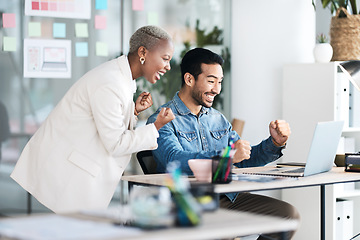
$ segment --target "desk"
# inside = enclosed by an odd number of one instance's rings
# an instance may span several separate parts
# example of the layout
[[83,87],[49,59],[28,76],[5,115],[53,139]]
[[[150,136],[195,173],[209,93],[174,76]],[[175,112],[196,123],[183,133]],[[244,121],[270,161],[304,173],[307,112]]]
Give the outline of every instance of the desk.
[[[154,230],[142,230],[136,231],[134,235],[124,237],[125,234],[120,232],[120,228],[116,229],[117,226],[109,225],[111,232],[118,231],[112,234],[111,237],[97,236],[97,239],[140,240],[182,240],[184,239],[191,240],[233,238],[237,236],[243,236],[255,234],[259,232],[265,233],[289,231],[296,229],[298,225],[298,221],[285,219],[276,217],[258,215],[250,213],[219,209],[213,212],[204,212],[201,224],[195,227],[176,227]],[[68,233],[64,233],[67,228],[65,221],[65,225],[59,226],[48,226],[47,223],[41,224],[37,224],[33,232],[27,236],[37,236],[45,237],[40,233],[44,232],[49,239],[61,239],[61,236],[52,236],[53,233],[61,234],[62,231],[64,236],[70,237]],[[12,232],[18,231],[21,226],[24,226],[24,220],[34,220],[39,216],[33,215],[25,218],[11,219]],[[90,217],[86,215],[74,214],[76,215],[65,215],[72,218],[96,222],[106,222],[110,223],[112,221],[97,217]],[[72,224],[78,227],[72,230],[80,235],[79,230],[86,228],[80,224]],[[84,232],[81,236],[77,235],[77,238],[83,239],[88,234]],[[15,220],[21,219],[22,223],[17,226]],[[0,219],[0,224],[8,219]],[[104,225],[99,226],[99,230],[104,229]],[[51,214],[43,216],[53,216],[56,214]],[[137,229],[127,227],[132,231]],[[126,227],[121,227],[125,232]],[[27,235],[24,231],[21,233]],[[39,223],[39,219],[35,220]],[[93,225],[95,229],[97,225]],[[6,239],[0,237],[0,239]],[[1,235],[1,227],[0,232]]]
[[[228,184],[216,184],[214,189],[215,193],[244,192],[268,190],[272,190],[281,189],[302,187],[315,186],[320,186],[321,212],[321,239],[325,240],[325,185],[339,183],[360,181],[360,173],[345,172],[343,167],[334,167],[331,171],[315,175],[281,181],[259,182],[255,182],[233,181]],[[166,174],[154,174],[152,175],[141,175],[123,176],[122,180],[134,183],[156,185],[164,185],[164,181]],[[246,169],[233,169],[233,173],[240,173]],[[195,179],[191,179],[191,181],[195,181]]]

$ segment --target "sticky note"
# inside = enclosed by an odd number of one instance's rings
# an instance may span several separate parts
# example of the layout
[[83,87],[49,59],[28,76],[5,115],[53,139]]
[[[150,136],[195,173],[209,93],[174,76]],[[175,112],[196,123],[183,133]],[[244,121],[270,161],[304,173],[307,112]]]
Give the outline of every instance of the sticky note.
[[33,9],[31,10],[40,10],[40,5],[38,4],[41,4],[37,1],[33,1],[32,4],[31,8]]
[[158,13],[156,12],[148,12],[148,25],[158,25]]
[[132,0],[132,9],[135,11],[143,11],[144,9],[144,0]]
[[106,29],[106,16],[104,16],[96,15],[95,18],[95,29]]
[[3,19],[3,28],[15,28],[16,26],[16,15],[12,13],[3,13],[2,17]]
[[29,37],[37,37],[41,36],[41,23],[39,22],[29,22],[28,27],[28,33]]
[[57,11],[58,6],[57,3],[58,2],[50,2],[49,5],[49,10],[52,11]]
[[66,36],[66,24],[64,23],[53,23],[53,37],[56,38],[65,38]]
[[16,38],[14,37],[3,37],[3,51],[16,51]]
[[96,0],[95,3],[95,8],[98,10],[106,10],[108,6],[107,5],[107,0]]
[[89,36],[88,31],[88,24],[86,23],[76,23],[75,26],[75,33],[76,37],[83,38],[87,38]]
[[99,56],[108,56],[108,45],[106,43],[102,42],[96,42],[96,55]]
[[75,55],[78,57],[87,57],[88,55],[88,43],[86,42],[77,42],[75,45]]
[[47,11],[48,9],[48,4],[50,4],[46,1],[42,1],[41,3],[40,1],[40,9],[43,11]]

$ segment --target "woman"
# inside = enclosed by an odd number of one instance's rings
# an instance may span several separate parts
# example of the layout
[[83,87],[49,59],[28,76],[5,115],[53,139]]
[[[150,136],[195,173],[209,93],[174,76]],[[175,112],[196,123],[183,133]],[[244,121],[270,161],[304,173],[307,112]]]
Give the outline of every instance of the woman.
[[130,39],[130,49],[129,54],[107,62],[88,72],[73,85],[44,122],[25,147],[11,176],[17,182],[43,204],[54,212],[59,213],[91,209],[103,209],[107,207],[112,197],[123,172],[128,164],[132,153],[144,150],[157,148],[158,130],[175,117],[170,109],[164,109],[153,125],[147,125],[134,129],[136,122],[136,115],[152,105],[151,94],[143,92],[134,104],[133,95],[136,89],[135,79],[143,76],[151,83],[155,83],[166,71],[170,70],[170,62],[173,52],[172,38],[163,30],[154,26],[146,26],[137,30]]

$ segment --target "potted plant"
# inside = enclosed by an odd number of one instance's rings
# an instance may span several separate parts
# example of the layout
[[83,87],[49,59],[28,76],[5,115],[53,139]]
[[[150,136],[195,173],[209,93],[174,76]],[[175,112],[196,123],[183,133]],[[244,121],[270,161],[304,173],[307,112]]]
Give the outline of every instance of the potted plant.
[[[321,0],[322,6],[324,8],[329,8],[331,13],[332,14],[336,14],[331,18],[330,33],[330,43],[333,49],[333,56],[331,60],[334,61],[360,60],[360,40],[359,36],[360,32],[360,15],[357,8],[356,0]],[[311,1],[316,11],[314,0]]]
[[[341,8],[348,9],[348,6],[351,10],[351,14],[355,14],[354,15],[358,14],[356,3],[356,0],[321,0],[321,1],[323,8],[325,8],[329,7],[332,14]],[[312,3],[315,9],[316,9],[315,3],[314,1],[316,0],[312,0]],[[344,13],[341,13],[341,17],[345,17]]]
[[316,62],[325,63],[330,61],[332,57],[333,53],[333,51],[332,47],[329,43],[328,37],[324,34],[322,33],[316,36],[318,37],[316,39],[317,43],[314,48],[314,57]]

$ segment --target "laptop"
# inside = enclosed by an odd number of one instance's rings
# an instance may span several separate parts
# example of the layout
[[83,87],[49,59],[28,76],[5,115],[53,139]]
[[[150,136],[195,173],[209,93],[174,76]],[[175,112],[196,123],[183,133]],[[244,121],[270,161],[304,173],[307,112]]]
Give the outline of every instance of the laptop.
[[42,71],[60,72],[64,72],[67,71],[66,58],[66,49],[61,47],[44,47],[43,52],[43,60]]
[[267,167],[243,168],[242,174],[269,175],[275,176],[294,177],[302,177],[316,174],[329,171],[332,169],[338,146],[341,137],[344,121],[330,121],[328,122],[321,122],[317,123],[313,136],[312,142],[309,150],[307,160],[305,166],[298,166],[302,164],[298,164],[296,168],[294,163],[288,164],[282,164],[275,167]]

